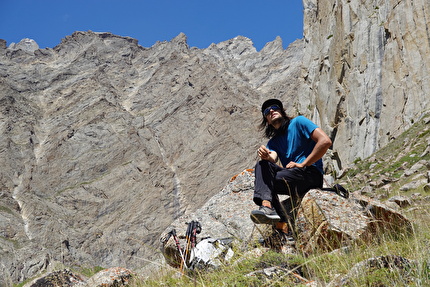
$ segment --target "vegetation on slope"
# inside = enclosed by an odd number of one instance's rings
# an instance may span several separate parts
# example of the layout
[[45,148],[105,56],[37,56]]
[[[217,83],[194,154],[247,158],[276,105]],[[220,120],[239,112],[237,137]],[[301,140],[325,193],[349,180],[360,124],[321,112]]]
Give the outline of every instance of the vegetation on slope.
[[[299,251],[293,254],[280,253],[262,248],[258,242],[245,242],[247,247],[234,250],[235,257],[218,268],[181,271],[170,267],[164,267],[149,278],[134,277],[130,286],[294,286],[365,286],[430,286],[430,219],[428,208],[430,201],[429,175],[430,153],[430,116],[424,116],[408,130],[367,159],[358,159],[341,180],[343,185],[353,192],[362,192],[383,201],[395,196],[403,196],[410,199],[411,204],[402,208],[401,212],[413,222],[413,235],[399,234],[384,235],[369,243],[349,246],[327,253],[317,253],[306,256]],[[102,268],[76,271],[90,277]],[[364,262],[369,262],[368,267],[360,269]],[[413,182],[419,183],[407,188],[403,188]],[[382,259],[383,264],[373,259]],[[354,274],[351,270],[358,270]]]
[[[412,199],[412,205],[403,208],[402,212],[414,223],[414,232],[412,236],[401,234],[385,236],[365,245],[359,244],[331,252],[305,256],[301,254],[289,255],[268,251],[260,257],[249,256],[250,250],[236,250],[236,258],[215,270],[203,270],[181,273],[176,270],[165,270],[156,277],[148,279],[135,279],[133,286],[299,286],[323,286],[330,282],[343,282],[344,286],[430,286],[430,251],[428,247],[430,242],[430,229],[428,207],[430,200],[429,192],[426,184],[407,190],[401,188],[408,183],[428,176],[430,157],[428,150],[430,137],[429,121],[430,117],[423,117],[408,130],[389,144],[367,159],[358,159],[342,180],[349,190],[356,191],[372,186],[372,196],[383,200],[396,195],[407,196]],[[388,265],[365,269],[356,276],[345,277],[359,262],[378,257],[400,259],[404,264],[395,267]],[[254,243],[250,249],[258,245]],[[265,268],[266,272],[258,272]]]

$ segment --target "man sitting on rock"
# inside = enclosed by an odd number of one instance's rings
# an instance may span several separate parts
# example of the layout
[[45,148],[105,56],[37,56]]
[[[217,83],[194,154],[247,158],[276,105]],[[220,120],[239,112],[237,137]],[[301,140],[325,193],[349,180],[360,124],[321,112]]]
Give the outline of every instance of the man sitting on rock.
[[[255,167],[255,179],[254,202],[261,207],[251,212],[251,218],[255,223],[268,224],[275,224],[275,228],[282,233],[289,234],[288,223],[293,231],[296,210],[306,192],[313,188],[321,188],[323,184],[323,167],[322,158],[332,143],[329,137],[315,123],[303,116],[292,118],[288,117],[283,108],[282,102],[276,99],[269,99],[263,103],[261,110],[263,118],[260,126],[269,140],[266,146],[260,146],[257,153],[260,158]],[[279,200],[278,194],[290,195],[288,207],[282,204]],[[283,167],[277,165],[278,157]]]

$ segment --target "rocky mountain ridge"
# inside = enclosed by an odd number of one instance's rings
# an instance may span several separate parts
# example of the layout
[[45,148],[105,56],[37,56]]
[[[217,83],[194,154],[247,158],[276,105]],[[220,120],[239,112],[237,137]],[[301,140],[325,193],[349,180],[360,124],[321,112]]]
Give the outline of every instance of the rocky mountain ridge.
[[427,34],[430,16],[425,1],[369,1],[360,4],[347,1],[332,1],[326,5],[305,0],[304,39],[295,41],[284,51],[279,37],[257,52],[249,39],[240,36],[204,49],[190,48],[183,33],[168,42],[160,42],[149,48],[139,46],[137,40],[108,33],[75,32],[52,49],[39,49],[29,39],[8,48],[5,41],[0,41],[0,158],[3,168],[0,174],[0,221],[1,273],[16,283],[32,276],[54,261],[70,265],[141,267],[157,254],[154,248],[162,231],[177,218],[195,211],[222,188],[233,174],[253,166],[256,159],[255,149],[264,141],[256,128],[260,119],[259,104],[268,97],[277,97],[285,102],[289,115],[304,114],[319,124],[332,138],[334,145],[326,160],[328,170],[341,176],[348,163],[370,155],[406,130],[429,106],[430,85],[428,81],[430,40]]
[[268,77],[263,68],[250,71],[263,87],[265,82],[284,82],[287,77],[296,67],[285,67],[294,56],[300,58],[300,42],[292,45],[291,52],[281,49],[280,38],[258,53],[247,38],[240,37],[210,47],[203,51],[187,47],[185,35],[181,34],[170,42],[159,43],[148,49],[138,45],[136,40],[106,33],[76,32],[53,49],[33,50],[2,48],[0,69],[2,90],[1,99],[1,158],[3,165],[1,186],[2,194],[2,246],[4,262],[3,271],[15,281],[19,281],[45,268],[50,261],[57,260],[67,265],[82,264],[93,266],[142,266],[157,253],[154,248],[163,229],[180,215],[196,209],[222,188],[231,173],[251,165],[255,160],[255,150],[261,140],[256,129],[260,103],[264,97],[257,93],[234,62],[246,62],[239,55],[247,59],[246,65],[272,67],[271,61],[278,62],[279,78]]

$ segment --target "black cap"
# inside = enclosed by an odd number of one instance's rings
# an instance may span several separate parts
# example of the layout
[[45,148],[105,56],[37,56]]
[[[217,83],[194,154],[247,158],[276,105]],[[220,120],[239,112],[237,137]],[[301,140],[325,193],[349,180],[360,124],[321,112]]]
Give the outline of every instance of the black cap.
[[262,105],[261,110],[262,114],[266,108],[272,106],[272,105],[276,105],[280,107],[282,111],[283,109],[283,105],[281,101],[276,99],[268,99],[270,100],[266,100]]

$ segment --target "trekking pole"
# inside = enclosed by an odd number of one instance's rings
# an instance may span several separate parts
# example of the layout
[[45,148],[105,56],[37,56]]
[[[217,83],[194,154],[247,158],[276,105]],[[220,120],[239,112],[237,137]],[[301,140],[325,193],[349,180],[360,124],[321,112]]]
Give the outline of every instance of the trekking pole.
[[195,249],[197,241],[196,235],[201,233],[201,224],[197,221],[192,221],[191,224],[191,246],[189,263],[191,269],[193,265],[192,262],[193,258],[194,260],[195,253]]
[[176,230],[174,229],[172,229],[171,233],[175,241],[176,245],[181,257],[181,270],[182,268],[182,264],[185,264],[186,269],[187,267],[185,261],[185,260],[182,250],[180,246],[179,240],[176,234]]
[[[187,267],[185,263],[189,255],[189,249],[191,241],[192,225],[191,227],[192,222],[190,223],[188,223],[187,230],[185,236],[186,234],[186,245],[184,253],[184,262],[186,269]],[[181,267],[181,272],[182,270],[182,265]]]
[[192,247],[193,249],[196,245],[196,235],[201,233],[201,224],[197,221],[192,221],[193,225],[192,226],[192,238],[191,236],[192,243]]
[[191,248],[194,248],[195,247],[196,237],[196,225],[195,221],[192,221],[191,240]]

